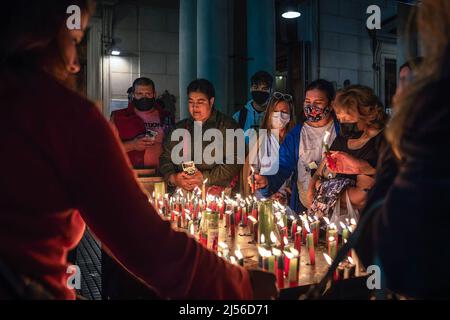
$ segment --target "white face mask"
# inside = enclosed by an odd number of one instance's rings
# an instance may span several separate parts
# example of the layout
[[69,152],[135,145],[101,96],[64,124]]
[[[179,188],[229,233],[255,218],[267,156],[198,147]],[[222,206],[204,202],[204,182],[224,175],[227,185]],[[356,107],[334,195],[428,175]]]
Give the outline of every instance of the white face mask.
[[280,130],[285,128],[290,121],[290,115],[286,113],[282,112],[274,112],[272,115],[271,121],[273,130],[274,129],[276,129]]

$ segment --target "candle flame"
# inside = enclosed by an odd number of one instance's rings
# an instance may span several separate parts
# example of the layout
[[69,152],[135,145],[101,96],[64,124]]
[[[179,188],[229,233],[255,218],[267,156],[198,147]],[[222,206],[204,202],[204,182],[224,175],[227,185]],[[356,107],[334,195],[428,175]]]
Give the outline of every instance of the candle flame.
[[353,217],[350,221],[351,225],[356,225],[357,224],[355,219]]
[[310,233],[311,233],[311,232],[308,222],[307,223],[306,221],[304,226],[307,232]]
[[270,234],[270,239],[273,244],[275,244],[277,242],[277,238],[274,232],[272,231]]
[[299,255],[299,251],[294,248],[290,248],[290,250],[294,257],[298,257]]
[[273,248],[272,251],[273,255],[278,257],[279,256],[281,255],[281,250],[277,249],[278,248]]
[[333,261],[332,258],[325,253],[323,253],[323,255],[327,263],[327,264],[331,266]]
[[265,249],[262,247],[258,246],[258,252],[260,256],[265,257]]
[[285,251],[285,256],[290,260],[294,258],[294,255],[290,252]]
[[236,250],[235,253],[236,256],[238,260],[239,260],[243,259],[243,255],[241,251],[240,250]]
[[223,242],[219,242],[219,244],[218,244],[220,248],[225,249],[229,248],[228,247],[228,245],[227,244]]

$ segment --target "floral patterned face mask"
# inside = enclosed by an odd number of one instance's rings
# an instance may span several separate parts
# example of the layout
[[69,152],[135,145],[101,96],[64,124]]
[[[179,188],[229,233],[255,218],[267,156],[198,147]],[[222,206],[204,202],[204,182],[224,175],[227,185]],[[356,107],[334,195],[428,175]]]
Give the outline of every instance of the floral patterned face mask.
[[330,115],[331,111],[331,107],[327,106],[323,108],[319,106],[308,104],[304,106],[304,112],[307,119],[307,121],[314,122],[318,122],[322,120],[327,118]]

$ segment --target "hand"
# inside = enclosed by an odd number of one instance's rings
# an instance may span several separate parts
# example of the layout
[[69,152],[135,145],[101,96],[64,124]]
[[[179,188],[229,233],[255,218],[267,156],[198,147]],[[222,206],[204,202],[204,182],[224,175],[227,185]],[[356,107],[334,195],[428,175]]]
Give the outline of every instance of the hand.
[[175,174],[173,174],[171,175],[169,179],[171,183],[178,187],[188,191],[192,191],[195,187],[192,187],[190,182],[189,181],[188,175],[183,172]]
[[132,141],[133,145],[133,150],[138,151],[146,151],[144,150],[154,145],[155,143],[156,142],[152,139],[148,137],[144,137],[140,138],[137,138]]
[[202,172],[201,172],[197,170],[195,174],[193,175],[189,175],[185,174],[185,178],[187,179],[189,184],[194,188],[197,186],[197,187],[202,188],[204,180],[205,180],[203,175]]
[[280,192],[277,192],[271,196],[271,198],[272,200],[280,202],[283,205],[287,205],[287,199],[285,195]]
[[[267,178],[258,174],[256,174],[254,175],[255,181],[256,190],[262,189],[264,188],[268,185],[268,181]],[[252,184],[252,180],[250,175],[248,178],[248,182],[251,188]]]
[[254,300],[275,300],[278,296],[278,290],[276,286],[276,279],[274,274],[258,270],[248,270],[252,284]]
[[357,175],[361,173],[361,169],[363,165],[360,160],[346,153],[338,151],[339,152],[331,152],[331,158],[334,159],[336,165],[335,168],[329,168],[327,164],[329,170],[335,173]]

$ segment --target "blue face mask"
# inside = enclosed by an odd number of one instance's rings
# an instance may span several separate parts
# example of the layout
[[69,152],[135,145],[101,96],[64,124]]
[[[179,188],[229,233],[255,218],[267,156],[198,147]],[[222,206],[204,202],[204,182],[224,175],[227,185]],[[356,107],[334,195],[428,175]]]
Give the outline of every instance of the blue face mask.
[[307,119],[307,121],[314,122],[318,122],[324,119],[328,118],[331,112],[331,107],[329,106],[322,108],[318,106],[309,104],[304,106],[304,112]]

